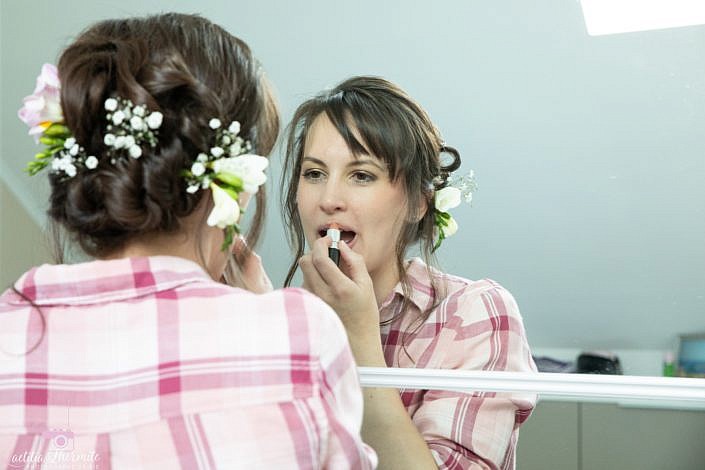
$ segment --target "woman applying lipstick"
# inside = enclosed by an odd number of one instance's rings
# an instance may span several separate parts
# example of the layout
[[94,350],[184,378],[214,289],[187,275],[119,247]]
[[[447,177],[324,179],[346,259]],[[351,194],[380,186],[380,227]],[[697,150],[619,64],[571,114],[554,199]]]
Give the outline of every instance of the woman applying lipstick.
[[[296,257],[285,283],[289,284],[298,266],[302,270],[304,286],[331,305],[344,323],[358,366],[518,371],[535,371],[518,307],[510,293],[492,280],[471,281],[430,268],[433,250],[452,227],[438,206],[438,192],[447,185],[449,176],[461,164],[457,151],[445,146],[425,111],[397,86],[377,77],[355,77],[303,103],[296,111],[290,129],[283,177],[285,222]],[[366,388],[363,438],[378,452],[381,468],[514,468],[518,429],[532,411],[536,397],[513,394],[455,392]],[[339,230],[339,266],[329,257],[332,229]],[[417,243],[424,259],[404,260],[408,248]],[[454,158],[449,164],[441,165],[442,152]],[[304,255],[305,241],[311,250]]]

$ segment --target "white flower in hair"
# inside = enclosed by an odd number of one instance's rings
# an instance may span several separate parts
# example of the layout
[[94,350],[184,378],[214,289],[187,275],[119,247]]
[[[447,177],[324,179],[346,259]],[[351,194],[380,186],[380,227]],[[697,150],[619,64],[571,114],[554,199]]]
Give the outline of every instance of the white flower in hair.
[[121,110],[119,110],[112,114],[112,121],[114,125],[119,125],[124,121],[126,117],[125,113]]
[[186,190],[187,192],[188,193],[192,194],[196,192],[197,192],[200,187],[197,183],[196,185],[192,185],[188,186]]
[[124,137],[124,141],[123,145],[124,147],[129,149],[136,145],[136,141],[133,135],[127,135]]
[[441,212],[446,212],[451,209],[457,207],[461,202],[461,190],[452,186],[448,186],[437,191],[435,195],[435,209]]
[[224,190],[217,185],[213,183],[210,186],[214,203],[214,206],[207,220],[208,226],[216,226],[222,230],[229,226],[236,224],[240,216],[240,208],[238,202],[234,199]]
[[98,159],[94,156],[90,155],[92,156],[87,157],[84,163],[87,169],[95,169],[98,165]]
[[223,148],[219,147],[214,147],[210,149],[211,153],[214,157],[218,158],[222,156],[224,152]]
[[206,163],[208,160],[208,156],[204,153],[200,153],[195,160],[201,163]]
[[78,155],[80,149],[78,145],[79,144],[74,144],[69,150],[69,154],[72,156],[74,156]]
[[239,156],[242,150],[241,143],[237,142],[235,143],[229,147],[229,155],[232,157]]
[[104,136],[104,144],[107,146],[114,146],[116,142],[116,136],[110,133],[109,133]]
[[143,129],[144,127],[144,122],[142,118],[136,115],[130,119],[130,124],[133,130],[139,131]]
[[158,129],[161,125],[163,121],[163,115],[161,112],[155,111],[150,114],[147,118],[147,124],[150,129]]
[[232,121],[228,128],[228,131],[236,135],[239,134],[240,130],[241,127],[239,122],[237,121]]
[[71,149],[75,144],[76,146],[76,139],[72,137],[67,138],[64,143],[64,148],[67,149]]
[[118,101],[114,98],[107,98],[104,104],[106,110],[111,112],[116,110],[118,106]]
[[133,110],[133,112],[134,116],[143,117],[145,116],[145,107],[143,106],[135,106]]
[[209,127],[214,130],[220,128],[221,126],[221,122],[220,120],[216,118],[212,118],[209,122]]
[[447,224],[444,228],[444,234],[446,238],[451,236],[455,234],[457,232],[458,228],[457,222],[455,220],[452,216],[446,221]]
[[142,156],[142,150],[140,146],[136,145],[132,145],[128,150],[130,156],[136,159]]
[[259,186],[266,182],[266,176],[264,172],[269,162],[267,158],[257,155],[247,154],[236,157],[217,160],[213,163],[213,169],[214,173],[226,173],[242,179],[244,191],[253,194],[257,193]]
[[126,137],[124,136],[117,136],[115,139],[113,146],[117,149],[122,149],[120,148],[126,147]]
[[206,169],[205,165],[199,161],[197,161],[192,165],[191,169],[191,173],[195,176],[197,177],[202,175],[205,173]]

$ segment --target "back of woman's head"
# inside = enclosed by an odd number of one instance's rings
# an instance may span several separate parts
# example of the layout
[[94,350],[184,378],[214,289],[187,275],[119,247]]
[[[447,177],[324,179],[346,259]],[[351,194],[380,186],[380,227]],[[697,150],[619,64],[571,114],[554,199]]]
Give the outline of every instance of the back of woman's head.
[[[430,261],[434,242],[434,190],[445,185],[449,174],[459,166],[459,157],[454,149],[444,146],[440,134],[426,112],[400,87],[382,78],[367,76],[359,76],[350,78],[306,101],[296,110],[289,129],[285,170],[282,178],[283,194],[282,204],[286,226],[290,232],[290,242],[296,251],[296,260],[303,254],[304,237],[296,202],[299,175],[308,131],[317,117],[323,115],[328,117],[355,155],[370,153],[385,163],[391,180],[401,180],[406,193],[407,203],[405,223],[396,242],[397,265],[401,271],[406,250],[412,243],[419,242],[425,258]],[[449,166],[443,166],[440,157],[442,152],[449,152],[455,159]],[[292,278],[296,268],[295,263],[289,271],[288,282]],[[428,207],[424,214],[418,214],[418,207]]]
[[[94,256],[103,256],[144,234],[173,232],[181,229],[180,221],[192,213],[204,195],[204,191],[187,192],[183,172],[191,166],[199,153],[207,152],[212,145],[213,130],[209,128],[209,121],[216,117],[224,122],[239,121],[243,138],[249,140],[258,154],[267,155],[272,149],[278,132],[279,118],[269,86],[247,44],[200,16],[173,14],[103,21],[88,28],[62,53],[58,65],[58,73],[61,84],[61,103],[65,124],[87,154],[95,155],[99,162],[96,170],[67,179],[53,173],[50,178],[52,188],[49,216],[76,237],[83,250]],[[109,97],[119,97],[163,115],[156,146],[143,145],[141,158],[112,158],[104,141],[107,125],[105,103]],[[257,209],[249,236],[251,245],[257,240],[263,220],[264,194],[262,190],[257,193]]]

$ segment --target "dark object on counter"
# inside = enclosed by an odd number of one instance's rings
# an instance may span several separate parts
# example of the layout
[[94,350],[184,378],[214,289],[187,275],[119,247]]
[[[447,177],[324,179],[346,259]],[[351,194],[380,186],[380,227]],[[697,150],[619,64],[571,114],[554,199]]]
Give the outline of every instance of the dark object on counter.
[[576,372],[574,362],[568,362],[545,356],[534,356],[533,358],[539,372],[560,373],[572,373]]
[[623,373],[619,358],[615,355],[609,353],[593,352],[589,352],[578,355],[576,371],[578,373],[596,374],[617,375],[622,375]]

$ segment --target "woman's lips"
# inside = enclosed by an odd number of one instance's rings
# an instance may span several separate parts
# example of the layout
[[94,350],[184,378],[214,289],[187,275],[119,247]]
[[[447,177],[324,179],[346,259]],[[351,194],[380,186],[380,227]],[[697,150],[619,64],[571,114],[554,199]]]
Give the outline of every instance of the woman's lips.
[[[349,247],[353,246],[357,238],[357,233],[353,231],[345,230],[341,230],[341,241],[345,242]],[[319,238],[324,238],[327,234],[327,229],[322,229],[318,231]]]

